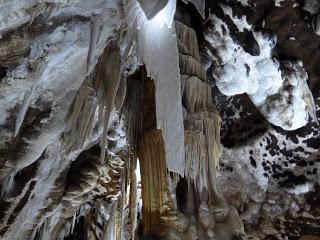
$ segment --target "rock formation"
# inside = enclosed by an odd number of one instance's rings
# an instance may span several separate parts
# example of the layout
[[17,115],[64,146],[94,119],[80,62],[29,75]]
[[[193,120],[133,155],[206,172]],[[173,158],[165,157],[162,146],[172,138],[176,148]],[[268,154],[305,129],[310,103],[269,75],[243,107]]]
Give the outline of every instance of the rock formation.
[[316,0],[42,0],[13,0],[0,2],[0,240],[110,239],[226,240],[239,239],[269,240],[274,239],[320,239],[320,187],[318,174],[320,159],[319,105],[320,47],[320,4]]

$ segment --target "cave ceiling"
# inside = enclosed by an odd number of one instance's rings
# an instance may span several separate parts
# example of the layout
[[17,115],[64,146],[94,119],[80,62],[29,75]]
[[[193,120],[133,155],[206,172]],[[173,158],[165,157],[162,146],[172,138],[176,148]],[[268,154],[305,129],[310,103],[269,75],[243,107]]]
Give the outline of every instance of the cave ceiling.
[[124,240],[128,239],[221,240],[243,239],[262,240],[320,240],[320,234],[320,99],[320,3],[315,0],[76,0],[3,0],[0,6],[0,240],[107,239]]

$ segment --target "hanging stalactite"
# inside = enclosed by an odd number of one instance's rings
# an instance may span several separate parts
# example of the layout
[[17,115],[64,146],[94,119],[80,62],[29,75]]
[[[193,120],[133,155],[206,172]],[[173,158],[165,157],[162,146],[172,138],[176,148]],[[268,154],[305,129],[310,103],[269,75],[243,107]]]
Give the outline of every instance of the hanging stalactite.
[[161,212],[165,210],[163,208],[166,203],[167,167],[166,168],[164,145],[162,137],[161,130],[150,130],[144,133],[139,142],[139,154],[140,164],[142,193],[143,209],[142,214],[144,235],[155,234],[160,233],[160,220]]

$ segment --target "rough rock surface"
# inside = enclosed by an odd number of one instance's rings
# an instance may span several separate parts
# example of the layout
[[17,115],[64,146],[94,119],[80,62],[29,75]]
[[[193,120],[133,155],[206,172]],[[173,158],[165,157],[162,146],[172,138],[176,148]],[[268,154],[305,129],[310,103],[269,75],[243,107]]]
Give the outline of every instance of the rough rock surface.
[[[145,75],[139,65],[142,61],[137,42],[137,30],[129,22],[135,9],[129,6],[133,1],[97,0],[50,0],[42,1],[16,0],[0,2],[0,239],[10,240],[35,239],[87,239],[100,239],[107,236],[116,238],[129,239],[132,234],[141,236],[141,188],[135,164],[129,163],[132,133],[139,130],[127,127],[132,108],[138,109],[142,106],[127,101],[140,91],[132,80]],[[212,98],[221,116],[221,133],[222,153],[216,178],[217,188],[231,207],[227,219],[231,225],[242,225],[235,220],[238,211],[248,239],[320,239],[320,127],[317,120],[320,116],[320,32],[320,4],[315,0],[236,0],[194,1],[177,1],[191,20],[186,25],[195,30],[198,43],[190,44],[189,36],[177,33],[179,39],[184,38],[185,43],[177,42],[181,54],[179,65],[186,75],[197,76],[199,81],[207,80],[212,88]],[[170,227],[194,233],[193,225],[187,225],[197,221],[205,227],[207,239],[214,239],[214,235],[223,236],[225,225],[214,221],[212,210],[204,201],[200,203],[199,220],[169,213],[165,217],[174,219]],[[200,103],[210,95],[203,85],[203,91],[188,111],[203,107]],[[170,189],[172,197],[181,206],[186,189],[177,187],[177,191]],[[180,239],[172,229],[167,233],[168,239]],[[165,1],[159,1],[157,8],[162,9]],[[130,175],[130,190],[125,184]],[[192,99],[194,93],[189,91],[188,96]]]
[[[319,178],[318,174],[320,158],[319,147],[319,126],[315,117],[309,119],[306,125],[294,131],[286,131],[274,125],[268,123],[246,95],[240,95],[229,97],[223,96],[215,86],[213,91],[222,119],[222,143],[225,149],[220,162],[219,182],[225,186],[223,191],[226,197],[237,206],[245,225],[247,234],[253,239],[312,239],[319,235],[319,205],[315,203],[319,197]],[[316,108],[316,115],[319,120],[319,67],[319,38],[311,27],[313,19],[317,16],[317,10],[311,14],[304,10],[308,3],[313,1],[282,1],[278,7],[273,1],[248,1],[246,6],[237,1],[230,1],[226,4],[231,7],[235,16],[239,18],[244,15],[253,29],[277,36],[277,42],[272,53],[280,62],[280,67],[288,61],[302,61],[308,76],[308,84],[313,94]],[[250,32],[239,33],[235,28],[233,33],[235,38],[250,54],[255,48],[255,42],[251,40]],[[226,18],[222,13],[217,4],[212,7],[222,19]],[[230,29],[234,28],[230,20],[226,20],[229,24]],[[302,238],[303,234],[308,236]]]

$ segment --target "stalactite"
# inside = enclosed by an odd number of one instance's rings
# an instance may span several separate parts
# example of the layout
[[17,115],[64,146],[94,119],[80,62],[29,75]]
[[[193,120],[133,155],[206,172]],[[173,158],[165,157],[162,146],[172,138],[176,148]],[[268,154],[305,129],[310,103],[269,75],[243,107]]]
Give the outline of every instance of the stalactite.
[[193,180],[196,186],[197,191],[201,192],[203,188],[210,189],[210,182],[212,185],[214,181],[214,172],[218,165],[218,161],[221,154],[220,137],[220,117],[218,113],[202,112],[201,113],[189,114],[187,115],[185,136],[186,152],[186,176]]
[[99,39],[100,31],[99,27],[100,28],[99,24],[98,17],[94,15],[94,16],[91,17],[90,26],[90,39],[88,52],[87,57],[87,72],[89,73],[91,69],[90,70],[91,66],[95,47]]
[[185,175],[195,183],[197,193],[205,189],[212,191],[212,185],[214,181],[215,171],[218,165],[217,163],[221,153],[220,144],[220,124],[221,120],[219,114],[215,109],[212,98],[210,85],[206,80],[206,74],[204,68],[194,56],[199,56],[199,50],[193,48],[192,43],[197,42],[197,38],[193,29],[178,21],[176,21],[177,34],[178,38],[189,50],[187,55],[180,53],[180,70],[182,75],[181,79],[183,100],[187,113],[185,117],[185,130],[186,164]]
[[[202,239],[214,239],[216,234],[215,222],[227,225],[232,228],[227,218],[230,212],[229,207],[224,198],[219,192],[216,183],[216,171],[218,167],[219,158],[222,152],[220,141],[220,133],[221,119],[213,103],[211,92],[211,88],[206,78],[206,71],[197,58],[199,55],[199,50],[192,46],[196,37],[194,30],[183,23],[189,21],[188,17],[184,15],[183,11],[179,11],[177,15],[179,20],[176,23],[179,51],[180,49],[179,59],[180,67],[183,103],[186,111],[184,116],[185,126],[185,156],[186,162],[185,175],[188,181],[187,204],[187,209],[186,213],[193,216],[197,212],[197,218],[190,217],[189,236]],[[221,239],[230,239],[234,236],[238,236],[240,234],[232,232],[232,234],[224,233],[229,237]],[[235,221],[241,222],[237,213],[232,216]]]
[[[32,191],[32,187],[30,190],[30,186],[34,186],[35,181],[32,179],[31,180],[27,182],[19,195],[15,198],[14,197],[14,201],[11,202],[11,206],[7,209],[5,210],[10,213],[14,213],[18,208],[20,202],[27,195],[29,191],[29,194],[31,189]],[[2,216],[0,224],[0,230],[4,229],[7,225],[8,226],[10,219],[12,220],[12,214],[9,214]],[[10,196],[5,196],[8,194],[6,194],[2,196],[1,204],[2,203],[9,202],[10,200]]]
[[183,89],[183,99],[185,103],[187,110],[191,113],[196,112],[200,110],[204,111],[213,109],[213,105],[211,89],[210,85],[208,83],[201,80],[197,77],[193,76],[190,77],[188,76],[180,78],[184,82],[182,83]]
[[30,76],[34,81],[30,90],[26,93],[25,94],[21,107],[20,107],[15,126],[14,137],[16,137],[17,136],[19,132],[25,117],[28,109],[32,100],[34,93],[36,89],[40,83],[42,79],[41,76],[44,70],[46,65],[44,62],[40,62],[36,67],[35,72]]
[[[88,76],[86,80],[75,97],[72,107],[66,119],[69,123],[69,133],[65,134],[66,150],[67,153],[77,149],[81,149],[91,132],[93,122],[96,112],[97,107],[99,107],[99,123],[102,130],[101,142],[101,146],[106,146],[107,130],[110,116],[115,103],[116,95],[120,83],[121,61],[120,52],[117,41],[111,40],[107,45],[103,53],[99,58],[97,63],[93,71],[90,76]],[[104,162],[105,147],[101,147],[101,162]]]
[[218,168],[218,164],[220,156],[221,156],[222,152],[220,141],[220,133],[221,119],[218,113],[216,111],[215,113],[211,114],[207,117],[203,117],[204,123],[204,129],[207,143],[208,159],[208,169],[209,187],[209,202],[210,204],[214,204],[217,193],[212,193],[213,191],[217,192],[217,189],[213,187],[216,183],[216,169]]
[[108,44],[103,55],[99,59],[98,64],[97,64],[93,74],[94,76],[94,86],[98,86],[100,93],[98,93],[99,98],[98,98],[101,105],[102,117],[103,131],[100,144],[101,144],[101,152],[100,161],[104,163],[105,150],[107,134],[108,125],[111,112],[114,106],[115,99],[120,80],[121,66],[121,59],[119,47],[117,41],[111,40]]
[[180,91],[179,56],[177,44],[177,40],[175,34],[175,26],[172,24],[176,7],[176,0],[169,0],[165,7],[152,20],[148,21],[142,9],[133,2],[128,8],[129,14],[132,13],[133,22],[137,23],[135,27],[140,28],[137,35],[137,40],[139,52],[141,59],[145,65],[147,75],[155,81],[155,88],[157,128],[161,130],[164,138],[166,158],[169,170],[183,175],[184,169],[184,154],[183,117]]
[[92,128],[92,126],[97,106],[97,101],[95,96],[96,94],[89,80],[86,80],[82,86],[79,90],[72,105],[72,109],[67,117],[70,123],[70,132],[66,136],[65,143],[67,152],[71,152],[77,149],[83,148],[84,143],[88,137]]
[[[119,195],[119,191],[121,191],[121,183],[123,177],[126,177],[126,174],[122,174],[124,171],[123,167],[124,163],[120,157],[108,155],[109,169],[106,175],[103,173],[107,171],[105,166],[100,163],[100,149],[97,145],[82,154],[72,165],[70,170],[67,175],[67,179],[59,182],[63,183],[65,182],[69,183],[64,187],[59,186],[56,183],[56,192],[54,191],[50,196],[55,203],[57,197],[59,197],[59,190],[62,190],[60,202],[61,203],[52,216],[47,219],[49,226],[44,229],[43,224],[46,224],[46,220],[37,228],[41,230],[37,235],[41,234],[46,236],[46,239],[52,240],[57,239],[62,233],[62,236],[68,235],[72,227],[74,215],[84,201],[92,200],[94,199],[99,201],[99,199],[110,200],[114,202],[120,201],[121,195]],[[86,215],[88,227],[88,234],[96,237],[93,239],[99,239],[97,232],[97,219],[99,215],[100,208],[97,204],[96,208],[97,212]],[[122,220],[121,213],[124,205],[122,204],[117,211],[120,213],[120,220]],[[58,219],[58,223],[54,221]],[[93,229],[89,229],[93,226]]]
[[179,59],[180,73],[184,75],[196,76],[201,79],[204,80],[206,80],[206,73],[203,67],[200,62],[191,56],[182,54],[180,54],[179,57]]
[[185,175],[189,178],[193,180],[197,190],[201,190],[208,185],[208,181],[206,177],[205,172],[208,168],[206,164],[207,154],[205,150],[206,145],[204,136],[200,133],[194,133],[191,131],[185,131],[186,140],[185,138],[186,150],[186,166]]
[[132,79],[128,81],[128,95],[127,99],[128,105],[128,142],[130,146],[133,150],[135,152],[137,151],[137,147],[138,137],[141,131],[141,117],[142,85],[141,80],[133,79]]
[[[92,68],[92,61],[95,56],[101,29],[94,12],[90,25],[90,38],[86,64],[87,74],[82,85],[73,99],[73,103],[65,120],[68,124],[62,137],[62,142],[48,151],[52,165],[59,174],[59,178],[51,177],[46,195],[38,199],[42,204],[38,215],[35,204],[30,206],[35,218],[42,219],[29,225],[22,235],[48,239],[58,239],[73,234],[78,215],[77,210],[84,206],[84,202],[91,204],[89,213],[83,213],[86,225],[85,235],[90,239],[109,238],[119,240],[123,239],[125,208],[129,206],[130,234],[134,240],[137,224],[137,179],[136,172],[138,157],[140,162],[142,197],[142,214],[143,236],[153,234],[178,239],[188,235],[193,239],[212,239],[215,225],[236,219],[234,212],[225,210],[224,199],[217,192],[215,174],[221,152],[220,143],[220,126],[221,120],[212,102],[211,89],[206,77],[206,71],[200,62],[197,34],[191,27],[177,20],[173,26],[172,22],[177,0],[165,1],[164,11],[169,15],[163,20],[168,25],[158,29],[158,18],[138,24],[137,41],[140,57],[145,65],[136,72],[138,79],[129,79],[127,92],[127,78],[124,68],[124,59],[129,52],[132,41],[137,36],[125,36],[125,30],[108,39],[106,46],[96,65]],[[112,124],[110,120],[121,110],[126,94],[128,111],[128,140],[129,146],[125,153],[114,153],[110,147],[117,139],[110,137],[108,142],[107,134]],[[187,210],[183,213],[178,210],[175,190],[183,174],[189,184],[187,195],[188,199]],[[25,98],[17,118],[15,136],[17,135],[22,124],[37,85],[36,81]],[[19,200],[32,194],[33,178],[24,187]],[[108,219],[101,220],[101,210],[108,205]],[[120,20],[121,27],[131,27]],[[200,1],[196,6],[201,9],[204,3]],[[223,206],[219,208],[214,206],[217,202]],[[21,206],[17,202],[13,211]],[[122,155],[127,155],[125,165]],[[128,46],[122,44],[128,38]],[[40,179],[47,180],[43,173]],[[18,221],[11,227],[16,228]],[[55,155],[60,156],[56,162]],[[47,196],[50,201],[44,202]],[[119,15],[125,14],[119,10]],[[22,216],[29,212],[25,210]],[[15,218],[14,212],[10,217]],[[35,72],[41,75],[42,71]],[[10,219],[4,218],[8,223]],[[87,140],[92,140],[88,145]],[[103,205],[106,201],[110,204]]]
[[[178,42],[182,48],[181,50],[179,47],[179,52],[185,54],[185,55],[189,55],[196,59],[196,60],[200,61],[200,58],[198,46],[198,41],[197,36],[195,30],[188,26],[176,20],[175,22],[177,38]],[[185,51],[180,51],[183,50]]]
[[127,88],[127,81],[125,76],[123,75],[125,74],[121,74],[119,86],[117,92],[116,99],[115,97],[115,102],[114,104],[117,111],[119,112],[121,111],[125,100]]
[[139,153],[141,178],[142,192],[143,210],[142,214],[144,233],[146,235],[154,233],[155,234],[159,232],[161,211],[165,210],[163,208],[166,203],[167,168],[166,166],[164,144],[162,137],[161,130],[152,129],[144,133],[139,142]]
[[141,80],[135,79],[129,79],[128,81],[127,104],[128,102],[128,132],[127,136],[130,149],[129,148],[128,165],[128,182],[130,190],[129,195],[129,208],[130,230],[131,239],[135,239],[135,233],[137,225],[137,206],[138,202],[137,195],[137,177],[135,172],[137,167],[138,135],[139,137],[142,127],[142,121],[141,123],[142,111],[141,107],[142,101],[142,84]]

